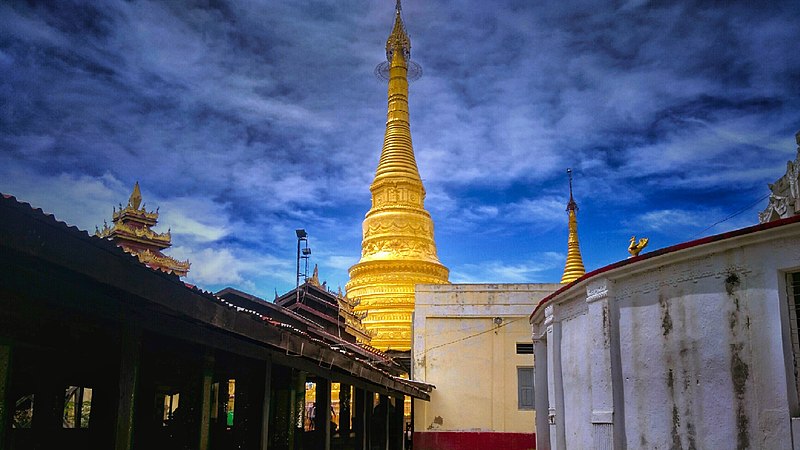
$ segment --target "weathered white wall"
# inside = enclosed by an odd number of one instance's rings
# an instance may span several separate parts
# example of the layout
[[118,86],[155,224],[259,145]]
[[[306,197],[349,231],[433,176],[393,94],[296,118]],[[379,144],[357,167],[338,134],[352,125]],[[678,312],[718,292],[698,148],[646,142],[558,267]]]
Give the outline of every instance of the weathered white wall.
[[562,379],[565,386],[574,386],[576,389],[564,390],[564,408],[571,416],[576,418],[573,426],[565,428],[565,437],[568,448],[582,448],[581,443],[591,439],[591,430],[590,426],[591,410],[590,403],[585,400],[591,398],[591,377],[589,361],[591,356],[589,352],[590,348],[586,344],[587,317],[585,301],[574,305],[578,307],[569,312],[569,317],[563,318],[561,322],[562,337],[561,342],[562,359]]
[[[517,386],[517,366],[533,366],[533,355],[516,355],[516,343],[531,343],[530,327],[527,320],[533,305],[560,286],[556,284],[515,284],[463,285],[417,285],[416,290],[412,354],[413,361],[412,378],[436,385],[429,402],[415,401],[415,426],[416,430],[469,431],[533,432],[534,411],[518,411]],[[494,323],[495,318],[502,319],[500,325]]]
[[[549,364],[550,411],[557,426],[563,426],[564,436],[549,437],[552,448],[658,448],[756,448],[771,449],[792,448],[791,411],[797,411],[793,380],[787,378],[787,328],[783,279],[786,271],[800,270],[800,225],[798,223],[671,252],[600,273],[555,296],[548,303],[552,322],[562,330],[556,342],[548,342],[548,352],[556,345],[560,351],[560,372]],[[546,329],[546,308],[542,308],[531,318],[535,335]],[[537,385],[537,394],[545,389]]]

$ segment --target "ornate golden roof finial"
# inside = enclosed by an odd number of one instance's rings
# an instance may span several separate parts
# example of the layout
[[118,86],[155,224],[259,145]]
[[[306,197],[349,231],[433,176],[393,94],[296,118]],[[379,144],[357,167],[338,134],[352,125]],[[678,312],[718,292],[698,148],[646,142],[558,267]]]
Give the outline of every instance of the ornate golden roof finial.
[[572,182],[572,169],[567,169],[569,180],[570,197],[566,209],[569,215],[569,223],[568,252],[564,272],[562,278],[561,283],[569,283],[579,278],[585,274],[585,269],[582,260],[579,244],[577,228],[577,219],[576,214],[578,207],[573,197]]
[[631,236],[630,243],[627,251],[631,254],[630,258],[638,256],[641,251],[648,245],[649,239],[647,238],[640,238],[637,244],[636,240],[636,236]]
[[134,186],[133,191],[129,199],[129,204],[133,209],[138,210],[142,200],[142,198],[139,186],[138,181],[136,181]]
[[319,287],[320,285],[318,269],[318,265],[316,264],[315,263],[312,276],[308,279],[308,283]]

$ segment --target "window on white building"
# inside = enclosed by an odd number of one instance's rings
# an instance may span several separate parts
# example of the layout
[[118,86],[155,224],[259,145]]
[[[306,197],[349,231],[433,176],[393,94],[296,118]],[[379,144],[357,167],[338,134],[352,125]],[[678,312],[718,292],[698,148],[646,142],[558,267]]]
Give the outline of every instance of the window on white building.
[[534,410],[534,372],[533,367],[517,367],[518,379],[518,410]]
[[791,333],[791,337],[793,353],[795,380],[797,387],[797,391],[800,392],[800,272],[796,272],[787,274],[787,297],[789,313],[789,326]]

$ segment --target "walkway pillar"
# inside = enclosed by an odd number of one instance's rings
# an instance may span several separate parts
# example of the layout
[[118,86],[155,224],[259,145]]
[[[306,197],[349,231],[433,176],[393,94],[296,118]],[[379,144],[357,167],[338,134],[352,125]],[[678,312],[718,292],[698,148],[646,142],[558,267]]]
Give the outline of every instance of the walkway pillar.
[[6,450],[9,446],[9,437],[7,434],[10,428],[9,421],[13,413],[12,403],[14,400],[9,397],[9,387],[11,379],[11,363],[12,349],[10,344],[4,343],[0,343],[0,450]]
[[355,443],[355,448],[359,450],[369,450],[370,446],[370,436],[369,432],[371,422],[372,408],[373,407],[372,394],[361,388],[355,388],[355,414],[353,426],[356,438]]
[[377,448],[381,450],[390,450],[389,442],[390,420],[390,411],[391,407],[388,396],[381,394],[379,397],[379,405],[374,413],[379,414],[378,423],[380,427],[381,431],[377,441],[378,446]]
[[342,383],[339,390],[339,433],[344,442],[349,442],[349,438],[352,427],[351,420],[351,386],[346,384]]
[[214,358],[213,354],[209,354],[204,359],[202,369],[201,392],[201,408],[199,445],[198,446],[199,450],[208,450],[210,444],[209,440],[211,423],[210,423],[212,403],[211,394],[211,386],[213,382],[214,368]]
[[135,408],[135,400],[139,378],[141,347],[141,335],[139,329],[129,325],[122,332],[120,346],[119,393],[117,413],[115,444],[115,450],[131,450],[133,445]]
[[317,420],[317,426],[316,431],[318,434],[318,442],[323,444],[319,447],[323,450],[329,450],[331,442],[331,384],[330,380],[319,377],[317,380],[316,389],[316,407],[315,412]]
[[264,395],[262,405],[261,437],[260,442],[260,450],[267,450],[269,442],[269,426],[271,418],[270,416],[271,396],[272,364],[272,362],[269,358],[265,363],[264,390]]
[[390,409],[388,437],[390,450],[402,450],[403,446],[404,426],[404,396],[393,397],[395,407]]

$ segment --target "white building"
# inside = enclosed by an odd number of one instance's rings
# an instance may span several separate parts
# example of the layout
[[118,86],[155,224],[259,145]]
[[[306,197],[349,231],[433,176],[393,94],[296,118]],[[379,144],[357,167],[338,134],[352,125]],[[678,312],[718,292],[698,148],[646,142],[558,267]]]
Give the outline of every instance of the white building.
[[541,301],[530,317],[534,341],[537,449],[659,449],[800,448],[800,403],[798,399],[798,309],[800,305],[800,216],[795,216],[655,251],[596,270],[567,285]]

